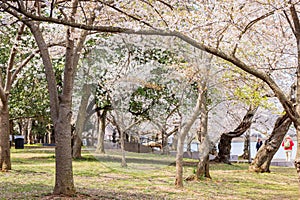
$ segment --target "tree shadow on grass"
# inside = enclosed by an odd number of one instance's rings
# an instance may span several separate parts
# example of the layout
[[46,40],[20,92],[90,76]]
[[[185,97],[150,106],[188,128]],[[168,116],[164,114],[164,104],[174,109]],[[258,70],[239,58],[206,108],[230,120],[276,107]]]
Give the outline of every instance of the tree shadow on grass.
[[[46,185],[42,184],[32,183],[26,183],[22,184],[18,183],[18,184],[10,182],[3,182],[1,183],[0,194],[0,199],[9,199],[13,200],[22,199],[33,199],[31,200],[37,199],[41,199],[41,197],[47,194],[48,192],[48,194],[53,190],[53,186]],[[26,182],[26,180],[23,181]]]
[[[164,166],[168,166],[170,165],[174,162],[175,158],[172,160],[169,158],[164,160],[162,159],[156,159],[152,157],[150,158],[140,158],[126,157],[126,161],[129,165],[130,163],[141,164],[151,164]],[[120,156],[110,155],[95,155],[95,159],[97,160],[105,163],[105,162],[109,163],[113,162],[117,163],[121,163],[121,158]]]
[[[130,191],[126,192],[122,191],[115,191],[115,187],[110,190],[99,190],[85,189],[79,188],[76,190],[80,191],[71,199],[93,199],[108,200],[121,200],[119,199],[126,200],[158,200],[169,199],[165,193],[165,195],[157,194],[146,194],[142,191]],[[47,200],[45,199],[43,198],[43,200]]]
[[110,190],[93,190],[85,188],[77,188],[77,192],[74,196],[54,195],[52,193],[53,187],[48,185],[31,183],[27,184],[15,184],[10,182],[1,183],[0,194],[0,199],[11,200],[21,200],[25,199],[36,200],[50,200],[54,199],[69,200],[90,199],[88,200],[95,199],[111,199],[109,200],[117,199],[128,200],[132,199],[136,200],[137,199],[150,200],[163,199],[167,199],[166,195],[157,195],[145,194],[141,191],[142,192],[134,191],[123,192],[117,191],[113,191],[116,189],[112,188],[110,192]]

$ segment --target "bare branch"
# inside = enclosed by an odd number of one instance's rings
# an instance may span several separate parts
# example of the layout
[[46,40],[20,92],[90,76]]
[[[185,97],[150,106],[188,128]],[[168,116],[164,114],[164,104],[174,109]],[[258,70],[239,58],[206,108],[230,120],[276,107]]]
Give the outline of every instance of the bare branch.
[[[10,56],[8,62],[8,64],[6,72],[6,78],[5,85],[3,86],[4,85],[0,86],[5,88],[2,89],[6,92],[8,92],[7,89],[8,85],[11,81],[12,72],[11,72],[14,65],[16,54],[17,56],[17,44],[14,44],[14,45],[11,50]],[[25,24],[22,23],[20,27],[19,28],[18,32],[16,36],[16,41],[17,43],[20,39],[21,41],[21,36],[23,33],[25,29]]]
[[292,18],[294,25],[294,32],[295,36],[297,39],[298,41],[300,38],[300,25],[299,18],[297,12],[295,8],[295,5],[291,5],[290,9]]
[[160,12],[149,2],[145,0],[139,0],[141,1],[153,8],[153,9],[155,12],[155,14],[156,12],[163,21],[164,23],[168,28],[168,24],[162,16]]
[[234,48],[232,55],[235,55],[236,51],[237,50],[239,41],[240,41],[245,33],[253,26],[260,21],[274,14],[278,9],[276,9],[259,17],[249,22],[241,33],[238,38],[238,40]]
[[113,5],[110,4],[112,3],[108,3],[103,1],[98,1],[105,5],[119,12],[120,13],[125,15],[126,16],[127,16],[132,19],[142,23],[143,24],[144,24],[149,27],[154,29],[154,27],[149,23],[137,17],[127,13],[119,8],[118,8]]

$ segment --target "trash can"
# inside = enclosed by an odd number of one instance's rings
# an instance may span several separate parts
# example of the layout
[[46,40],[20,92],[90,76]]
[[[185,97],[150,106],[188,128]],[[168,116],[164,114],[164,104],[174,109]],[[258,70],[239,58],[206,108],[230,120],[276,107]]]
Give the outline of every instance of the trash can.
[[15,145],[15,149],[24,149],[24,136],[14,136]]

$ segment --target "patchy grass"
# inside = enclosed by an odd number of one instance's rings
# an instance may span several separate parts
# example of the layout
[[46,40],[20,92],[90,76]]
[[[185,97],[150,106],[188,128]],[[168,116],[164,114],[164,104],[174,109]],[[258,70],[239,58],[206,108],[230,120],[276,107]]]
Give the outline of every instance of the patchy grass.
[[[263,200],[272,199],[298,199],[299,195],[296,177],[297,177],[295,168],[271,167],[271,173],[248,173],[248,164],[235,164],[231,165],[221,164],[211,164],[210,169],[212,180],[207,180],[188,182],[184,182],[184,188],[181,189],[174,187],[175,175],[174,157],[165,156],[154,154],[145,154],[127,153],[127,161],[128,167],[123,169],[120,165],[121,157],[120,151],[109,151],[104,155],[94,155],[90,152],[84,151],[82,159],[74,160],[73,165],[74,177],[77,193],[74,197],[69,197],[55,196],[51,195],[54,184],[55,165],[54,148],[17,149],[12,149],[12,157],[13,171],[0,173],[0,199],[191,199],[259,199]],[[195,169],[194,161],[186,160],[189,164],[184,167],[184,177],[191,175]]]

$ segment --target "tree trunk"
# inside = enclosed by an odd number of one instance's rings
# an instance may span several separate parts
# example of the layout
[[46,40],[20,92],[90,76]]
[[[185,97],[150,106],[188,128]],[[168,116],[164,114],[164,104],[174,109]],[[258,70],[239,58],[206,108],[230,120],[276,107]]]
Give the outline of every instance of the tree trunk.
[[106,122],[107,110],[103,110],[101,115],[100,113],[98,117],[99,122],[98,131],[98,141],[96,151],[96,153],[99,153],[104,154],[105,153],[104,144],[104,138],[105,134]]
[[230,155],[231,147],[232,137],[225,135],[227,134],[222,134],[218,146],[219,151],[217,157],[216,156],[215,161],[230,164]]
[[203,91],[199,91],[198,97],[197,99],[197,103],[192,114],[188,120],[187,120],[185,125],[181,127],[179,132],[178,133],[178,141],[176,159],[176,169],[175,186],[179,187],[183,187],[183,154],[184,144],[186,137],[192,126],[196,120],[199,116],[201,108],[201,100],[203,97],[204,92]]
[[184,143],[185,137],[179,136],[181,137],[178,137],[177,149],[176,160],[176,173],[175,186],[179,187],[183,187],[183,155]]
[[91,93],[91,86],[87,84],[84,84],[81,91],[82,91],[82,96],[80,104],[75,127],[76,127],[75,132],[73,138],[73,158],[81,158],[82,137],[82,134],[84,130],[87,115],[86,111],[89,100]]
[[171,147],[172,150],[177,150],[178,138],[178,136],[179,132],[175,133],[174,133]]
[[8,108],[7,101],[3,103],[4,102],[0,101],[0,170],[4,171],[11,170],[10,150],[9,137],[9,113]]
[[287,114],[286,114],[282,116],[281,116],[277,119],[272,132],[271,134],[258,151],[254,159],[249,167],[249,171],[258,172],[270,172],[270,164],[275,154],[280,147],[283,140],[292,122],[290,118],[289,118]]
[[192,148],[191,149],[191,144],[194,138],[195,137],[191,138],[188,138],[187,141],[187,146],[186,150],[187,152],[191,152]]
[[47,46],[42,34],[37,23],[31,22],[25,22],[31,30],[39,47],[40,52],[45,68],[48,87],[50,99],[51,118],[54,125],[54,129],[56,145],[55,151],[56,161],[56,168],[54,194],[60,194],[71,195],[75,193],[75,189],[73,179],[72,165],[71,144],[71,114],[72,90],[74,74],[74,68],[72,59],[74,55],[73,48],[74,50],[74,41],[70,40],[70,29],[68,29],[65,67],[64,74],[64,85],[62,94],[59,102],[57,88],[55,76],[53,68]]
[[161,132],[162,132],[162,151],[164,155],[168,155],[169,153],[168,137],[168,135],[165,130],[164,128]]
[[237,128],[233,131],[225,133],[222,134],[218,146],[219,151],[218,154],[214,160],[217,162],[221,162],[225,163],[230,164],[230,156],[231,144],[232,138],[241,136],[241,135],[245,133],[245,131],[249,129],[251,125],[254,115],[257,110],[258,107],[254,107],[250,106],[247,112],[242,121]]
[[[55,152],[56,158],[56,177],[55,181],[54,194],[58,194],[71,195],[75,193],[75,188],[73,183],[71,137],[71,118],[72,114],[71,110],[72,98],[72,94],[74,83],[74,79],[79,59],[88,31],[83,30],[80,35],[77,41],[77,46],[75,46],[75,29],[70,27],[66,28],[66,46],[64,71],[62,92],[59,98],[54,70],[52,64],[47,45],[39,26],[39,22],[28,20],[24,20],[24,22],[30,29],[38,46],[44,64],[48,87],[50,102],[51,117],[54,127],[56,146]],[[78,0],[74,0],[71,3],[72,12],[71,10],[69,18],[70,23],[74,23],[76,18],[78,5]],[[92,15],[88,20],[88,24],[91,25],[94,21],[96,15]],[[19,14],[14,16],[19,17]]]
[[124,137],[126,133],[122,131],[119,131],[120,135],[120,140],[121,148],[122,156],[121,167],[127,167],[126,159],[125,150],[125,137]]
[[28,119],[26,118],[22,118],[21,120],[20,118],[20,122],[19,124],[21,135],[24,136],[24,142],[27,143],[28,143]]
[[196,176],[197,178],[195,179],[200,180],[201,180],[202,177],[205,177],[211,179],[211,177],[209,171],[209,154],[207,155],[202,159],[198,162],[197,167]]
[[33,143],[32,130],[32,126],[33,120],[30,118],[28,118],[27,127],[27,143],[29,144],[33,144],[34,142]]
[[[210,148],[211,143],[209,139],[208,132],[208,119],[207,98],[207,91],[205,91],[201,100],[202,105],[201,108],[200,116],[201,116],[200,120],[200,124],[198,134],[198,140],[200,143],[198,151],[199,151],[199,161],[197,166],[196,179],[200,181],[201,177],[211,178],[210,174],[209,173],[209,154],[211,147]],[[206,83],[203,83],[203,88],[206,88]]]
[[56,155],[56,172],[55,181],[54,194],[58,194],[71,195],[75,193],[75,190],[73,178],[72,164],[71,143],[71,102],[61,102],[59,112],[59,117],[54,126],[56,142],[55,157]]
[[245,159],[249,160],[249,161],[251,160],[250,156],[251,158],[250,151],[250,133],[248,130],[245,136],[244,142],[244,146],[242,158]]

